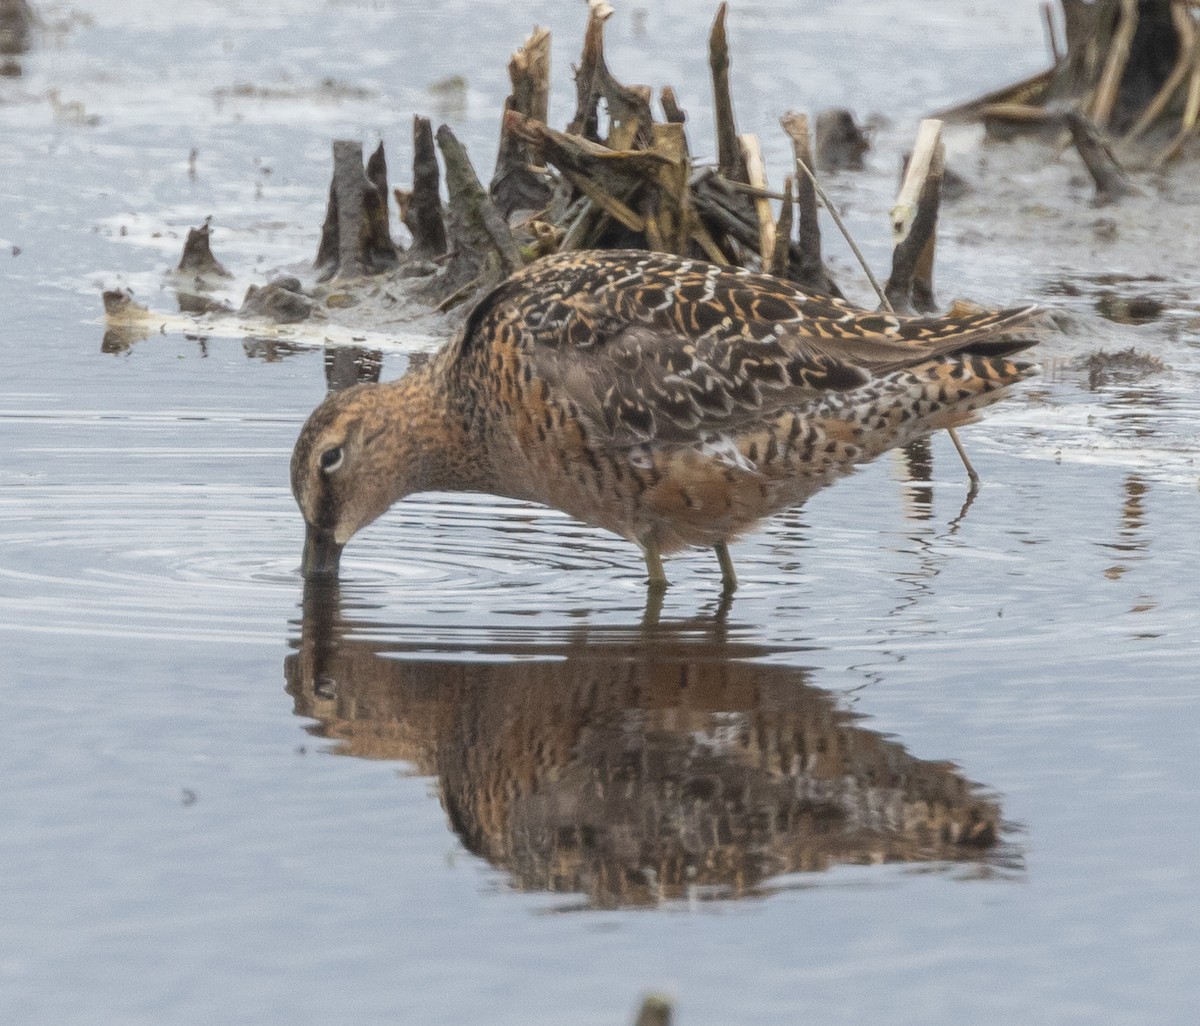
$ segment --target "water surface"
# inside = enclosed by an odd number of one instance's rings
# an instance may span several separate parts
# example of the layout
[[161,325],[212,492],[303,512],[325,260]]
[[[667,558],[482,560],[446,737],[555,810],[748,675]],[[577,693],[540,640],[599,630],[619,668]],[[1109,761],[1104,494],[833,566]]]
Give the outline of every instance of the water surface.
[[[574,5],[203,2],[181,5],[94,2],[46,10],[50,30],[0,84],[0,361],[0,690],[5,702],[0,1018],[13,1023],[627,1022],[643,989],[672,993],[681,1022],[1190,1022],[1199,1004],[1196,719],[1199,382],[1195,185],[1180,171],[1125,207],[1094,211],[1076,166],[1032,147],[994,150],[969,131],[950,138],[950,160],[977,188],[943,212],[938,295],[1054,305],[1058,324],[1038,353],[1047,371],[963,436],[986,484],[967,509],[964,475],[945,436],[874,464],[733,546],[743,587],[725,605],[711,553],[675,557],[663,609],[647,611],[640,556],[629,546],[553,511],[481,496],[421,495],[395,509],[347,549],[341,589],[306,594],[296,572],[303,529],[286,486],[290,446],[337,356],[311,347],[172,332],[106,339],[98,290],[122,284],[162,313],[176,309],[165,277],[189,227],[215,214],[214,247],[236,275],[227,297],[315,254],[333,137],[385,138],[396,182],[402,182],[413,110],[448,120],[489,167],[508,54],[537,21],[554,29],[556,118],[570,117],[569,72],[583,17]],[[887,213],[900,154],[920,114],[1043,66],[1037,3],[745,4],[730,11],[740,127],[761,133],[776,178],[787,156],[777,115],[839,103],[883,117],[868,171],[829,182],[875,267],[887,266]],[[707,139],[706,11],[666,2],[619,10],[609,27],[611,65],[625,79],[675,85],[698,147]],[[1113,320],[1113,294],[1151,296],[1163,312],[1142,325]],[[373,356],[390,379],[427,340],[399,334]],[[1164,366],[1087,364],[1090,353],[1131,348]],[[869,298],[844,249],[830,242],[834,271],[860,300]],[[468,81],[462,103],[429,85],[456,73]]]

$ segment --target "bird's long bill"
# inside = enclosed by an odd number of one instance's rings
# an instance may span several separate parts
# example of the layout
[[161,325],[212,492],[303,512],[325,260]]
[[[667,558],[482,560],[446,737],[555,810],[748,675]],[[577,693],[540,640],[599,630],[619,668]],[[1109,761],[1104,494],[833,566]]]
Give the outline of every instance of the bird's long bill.
[[340,556],[343,548],[336,540],[332,532],[318,528],[308,523],[307,527],[301,567],[302,574],[307,580],[336,578],[339,571]]

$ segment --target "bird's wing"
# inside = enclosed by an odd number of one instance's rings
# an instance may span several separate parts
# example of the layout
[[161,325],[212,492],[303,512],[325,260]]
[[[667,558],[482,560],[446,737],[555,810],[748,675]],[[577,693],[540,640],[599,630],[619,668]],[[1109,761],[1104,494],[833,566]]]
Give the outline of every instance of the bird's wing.
[[509,347],[560,403],[572,404],[616,446],[694,440],[709,432],[734,430],[789,406],[802,405],[824,391],[857,388],[873,375],[953,352],[992,345],[995,355],[1030,343],[997,341],[997,334],[1026,318],[1030,311],[982,311],[941,318],[916,318],[860,311],[839,298],[804,293],[791,283],[766,275],[643,251],[564,254],[537,262],[503,283],[470,317],[463,341]]

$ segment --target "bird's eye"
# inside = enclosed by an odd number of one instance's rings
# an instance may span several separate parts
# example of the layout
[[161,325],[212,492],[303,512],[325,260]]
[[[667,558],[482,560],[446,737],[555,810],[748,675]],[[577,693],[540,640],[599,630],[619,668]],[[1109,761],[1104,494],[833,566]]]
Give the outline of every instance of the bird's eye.
[[327,450],[322,453],[319,460],[322,473],[329,474],[335,471],[343,463],[344,453],[342,447],[338,446]]

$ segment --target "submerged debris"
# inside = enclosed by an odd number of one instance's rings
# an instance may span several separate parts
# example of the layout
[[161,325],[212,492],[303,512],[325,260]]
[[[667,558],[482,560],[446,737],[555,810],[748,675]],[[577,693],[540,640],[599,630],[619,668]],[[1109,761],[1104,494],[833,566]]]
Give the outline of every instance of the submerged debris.
[[250,284],[238,313],[241,316],[261,316],[280,324],[297,323],[307,319],[312,313],[316,305],[312,297],[304,294],[300,280],[292,276],[277,278],[261,288]]
[[649,994],[644,999],[633,1026],[671,1026],[673,1014],[673,1004],[669,997],[659,994]]
[[863,158],[871,147],[865,132],[856,122],[851,112],[840,107],[819,112],[816,119],[816,146],[818,166],[821,171],[832,172],[843,170],[863,170],[864,164]]
[[1168,368],[1162,360],[1151,354],[1140,352],[1131,347],[1124,350],[1111,353],[1103,351],[1094,352],[1080,362],[1080,368],[1088,373],[1088,387],[1092,390],[1102,388],[1116,380],[1128,382],[1140,380],[1146,377],[1166,371]]
[[1162,300],[1146,295],[1136,295],[1132,296],[1106,292],[1097,299],[1096,306],[1097,312],[1108,320],[1124,324],[1145,324],[1159,319],[1166,309],[1166,305]]

